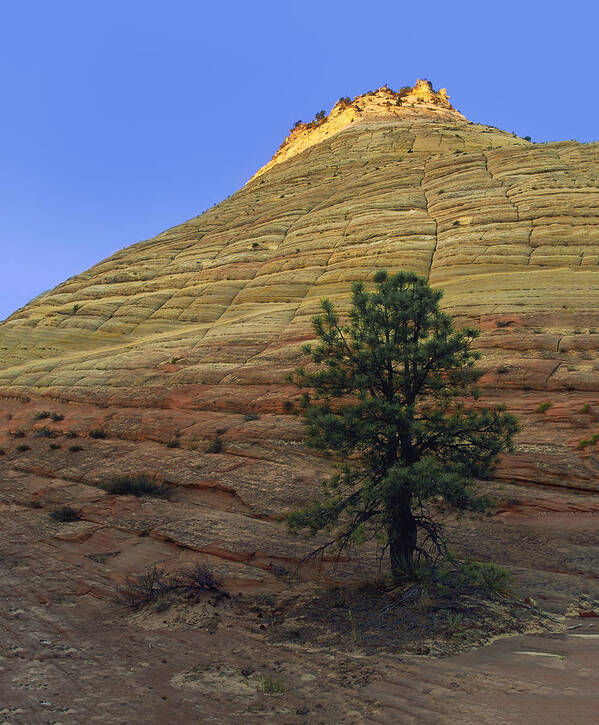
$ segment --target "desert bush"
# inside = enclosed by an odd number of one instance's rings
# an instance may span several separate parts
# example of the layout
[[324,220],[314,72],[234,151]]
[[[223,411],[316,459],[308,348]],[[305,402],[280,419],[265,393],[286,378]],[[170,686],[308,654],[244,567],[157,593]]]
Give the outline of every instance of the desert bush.
[[55,433],[46,427],[41,427],[41,428],[34,430],[32,435],[36,438],[47,438],[54,437]]
[[34,420],[39,420],[43,419],[48,418],[52,415],[49,411],[37,411],[34,415]]
[[537,414],[538,413],[544,414],[547,410],[553,406],[553,402],[549,401],[544,401],[546,402],[541,403],[536,410]]
[[168,498],[170,491],[169,487],[154,481],[142,474],[134,476],[128,476],[116,477],[100,485],[101,488],[111,495],[132,495],[137,497],[150,496],[161,498]]
[[259,690],[267,695],[280,695],[285,693],[287,689],[285,685],[280,678],[274,678],[273,676],[267,675],[268,676],[261,677],[259,681]]
[[223,448],[223,440],[218,436],[213,439],[213,440],[209,442],[206,451],[209,453],[218,453],[222,452]]
[[165,573],[156,567],[140,575],[127,577],[125,584],[116,588],[116,596],[117,600],[124,605],[137,610],[141,608],[163,596],[168,591],[167,586],[167,579]]
[[497,373],[500,374],[504,374],[508,373],[510,369],[509,366],[502,365],[497,368]]
[[49,517],[54,520],[60,522],[71,522],[76,521],[80,519],[80,512],[72,507],[67,505],[53,508],[49,513]]
[[53,411],[50,415],[51,420],[54,422],[58,422],[63,420],[64,419],[64,415],[60,413],[54,412]]
[[78,434],[76,431],[72,431],[72,430],[65,433],[65,438],[70,439],[78,438]]
[[470,560],[455,563],[455,568],[443,568],[436,570],[425,564],[421,569],[420,580],[425,589],[437,589],[442,592],[464,593],[476,591],[489,595],[493,594],[505,596],[511,592],[513,578],[508,569],[492,564],[487,564]]
[[202,592],[211,591],[221,591],[221,580],[217,577],[209,566],[201,564],[197,564],[189,568],[182,568],[174,572],[169,581],[172,588],[188,598],[193,599],[197,598]]
[[16,451],[19,452],[24,452],[32,449],[29,446],[25,444],[21,444],[16,447]]
[[591,412],[591,407],[589,403],[584,403],[580,411],[582,413],[587,414]]
[[116,595],[119,602],[129,607],[137,610],[170,594],[176,594],[196,600],[202,592],[214,592],[226,594],[221,588],[221,582],[214,574],[210,567],[201,564],[197,564],[189,568],[183,568],[168,574],[155,566],[146,572],[140,575],[128,577],[124,585],[117,587]]
[[283,402],[283,410],[288,413],[292,411],[294,409],[294,405],[293,401],[287,400]]
[[75,315],[81,307],[81,305],[77,303],[73,305],[72,310]]
[[180,446],[180,441],[176,438],[171,438],[165,445],[169,448],[179,448]]
[[6,452],[2,449],[0,449],[0,456],[2,456],[6,455]]
[[250,412],[249,412],[244,415],[244,419],[245,421],[249,421],[258,420],[260,417],[260,415],[256,413]]
[[104,430],[100,429],[94,429],[89,431],[89,436],[90,438],[99,439],[105,439],[107,436]]
[[26,434],[25,431],[19,429],[13,432],[10,432],[9,435],[10,435],[14,438],[20,439],[25,437]]
[[72,453],[74,453],[82,451],[83,449],[80,445],[76,444],[69,446],[68,451]]
[[577,447],[578,450],[584,450],[587,446],[591,445],[591,441],[587,439],[583,439],[578,442]]
[[509,326],[513,323],[512,322],[511,320],[496,320],[495,322],[496,326],[500,328],[504,328]]
[[61,447],[61,445],[57,443],[53,442],[49,444],[49,449],[54,450],[60,449]]

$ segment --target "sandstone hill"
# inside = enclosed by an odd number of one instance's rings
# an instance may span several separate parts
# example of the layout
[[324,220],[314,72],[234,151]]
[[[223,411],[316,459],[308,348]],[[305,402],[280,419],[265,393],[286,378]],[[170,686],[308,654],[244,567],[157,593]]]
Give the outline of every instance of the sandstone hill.
[[[35,299],[0,325],[0,615],[4,634],[0,647],[0,719],[15,725],[43,722],[205,722],[290,722],[407,723],[590,722],[597,710],[596,637],[592,617],[599,615],[599,494],[599,145],[570,142],[538,144],[468,120],[425,80],[410,88],[379,90],[336,103],[330,113],[296,125],[273,158],[238,192],[198,217],[121,251]],[[517,575],[517,596],[534,598],[560,619],[547,620],[562,633],[506,638],[478,651],[464,652],[496,636],[491,617],[442,636],[446,660],[431,660],[439,644],[427,631],[405,657],[397,627],[384,636],[403,656],[364,656],[360,643],[372,630],[370,604],[363,622],[349,604],[331,601],[330,614],[341,618],[316,641],[304,640],[316,578],[350,583],[372,573],[377,564],[370,550],[332,570],[327,560],[304,566],[298,583],[296,566],[314,544],[291,536],[278,519],[282,511],[312,498],[331,464],[303,447],[296,389],[286,384],[323,296],[346,306],[352,280],[370,280],[378,268],[414,270],[445,291],[443,305],[458,321],[481,327],[483,402],[503,401],[522,423],[515,453],[505,457],[487,487],[501,505],[492,517],[446,523],[450,543],[459,554],[506,565]],[[115,585],[156,565],[168,570],[199,563],[210,565],[227,587],[227,597],[129,614],[113,602]],[[101,488],[112,478],[142,474],[168,487],[169,499],[114,495]],[[289,691],[278,699],[260,691],[260,677],[282,677]],[[65,503],[77,510],[78,520],[63,523],[47,515]],[[520,607],[511,631],[530,631]],[[415,623],[398,608],[394,613],[412,633]]]
[[[505,398],[525,423],[517,455],[506,462],[503,475],[529,483],[544,481],[560,486],[595,487],[598,468],[593,446],[579,442],[591,439],[599,410],[599,145],[573,142],[536,144],[489,126],[471,123],[450,105],[446,91],[435,92],[427,80],[397,92],[385,87],[353,99],[339,99],[328,116],[296,125],[275,156],[241,190],[198,217],[125,249],[33,300],[0,325],[0,385],[5,396],[39,394],[51,399],[108,405],[121,409],[190,411],[180,445],[193,446],[216,435],[203,411],[219,411],[225,446],[252,448],[255,437],[270,445],[296,439],[300,429],[290,411],[295,392],[284,383],[286,373],[296,364],[301,342],[311,335],[310,318],[325,295],[344,305],[352,279],[369,279],[378,267],[414,270],[445,290],[444,307],[459,320],[473,322],[482,328],[484,382],[489,398]],[[153,429],[131,422],[135,436],[169,440],[175,432],[157,424],[162,414],[156,413]],[[270,414],[269,422],[250,426],[242,420],[245,413]],[[114,422],[114,434],[133,436],[132,429]],[[535,412],[543,402],[553,403],[543,414]]]

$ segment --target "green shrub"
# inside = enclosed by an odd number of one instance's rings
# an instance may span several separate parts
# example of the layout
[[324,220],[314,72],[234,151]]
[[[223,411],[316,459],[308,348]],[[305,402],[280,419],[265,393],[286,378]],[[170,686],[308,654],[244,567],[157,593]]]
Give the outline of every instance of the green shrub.
[[578,442],[577,447],[578,450],[584,450],[587,446],[591,445],[591,440],[585,439],[583,439]]
[[274,678],[273,676],[267,675],[268,676],[261,677],[259,681],[259,688],[262,693],[269,695],[280,695],[285,693],[287,689],[285,685],[280,678]]
[[41,427],[41,428],[34,430],[32,435],[36,438],[46,438],[55,437],[55,432],[46,427]]
[[150,496],[161,498],[168,498],[170,491],[169,487],[154,481],[142,474],[134,476],[126,476],[116,477],[100,485],[101,488],[111,495],[132,495],[137,497]]
[[582,407],[580,411],[582,413],[587,414],[591,412],[591,407],[589,403],[585,403]]
[[64,415],[60,413],[54,412],[53,411],[50,415],[51,420],[55,422],[58,422],[63,420],[64,419]]
[[39,411],[34,414],[34,420],[39,420],[44,419],[50,417],[51,413],[48,411]]
[[544,414],[547,410],[553,406],[553,402],[549,401],[544,401],[546,402],[541,403],[536,410],[537,414],[538,413]]
[[49,513],[49,517],[54,520],[60,522],[71,522],[75,521],[80,520],[80,512],[72,507],[67,505],[59,507],[52,509]]

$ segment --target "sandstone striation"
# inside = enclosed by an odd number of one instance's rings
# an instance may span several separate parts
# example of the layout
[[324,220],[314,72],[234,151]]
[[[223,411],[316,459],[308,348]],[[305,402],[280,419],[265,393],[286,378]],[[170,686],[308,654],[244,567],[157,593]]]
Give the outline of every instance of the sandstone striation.
[[[300,427],[282,406],[296,394],[283,381],[297,362],[300,344],[311,335],[310,320],[323,296],[345,305],[352,280],[370,278],[379,267],[414,270],[445,290],[444,306],[459,321],[480,325],[485,387],[490,398],[503,398],[509,389],[509,403],[526,423],[518,451],[505,476],[569,487],[574,479],[594,487],[598,465],[594,445],[578,449],[578,443],[593,435],[599,408],[599,145],[570,142],[535,144],[492,127],[471,123],[450,105],[446,92],[435,92],[426,80],[397,93],[386,87],[335,105],[328,117],[295,127],[273,159],[238,192],[198,217],[125,249],[33,300],[0,325],[0,385],[5,395],[42,395],[48,398],[114,406],[118,409],[147,408],[194,411],[195,440],[213,435],[199,411],[219,411],[236,424],[246,412],[272,413],[271,444],[301,439]],[[561,418],[533,412],[546,400],[555,403]],[[245,443],[254,435],[244,427]]]

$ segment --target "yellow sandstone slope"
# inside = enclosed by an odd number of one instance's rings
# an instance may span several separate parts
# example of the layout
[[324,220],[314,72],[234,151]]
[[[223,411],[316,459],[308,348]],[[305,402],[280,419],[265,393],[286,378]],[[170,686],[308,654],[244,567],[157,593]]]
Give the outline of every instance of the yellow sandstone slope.
[[[482,327],[484,382],[490,398],[511,398],[531,432],[523,435],[519,461],[528,460],[522,479],[536,480],[531,468],[542,446],[555,452],[559,437],[560,459],[569,461],[566,469],[537,476],[559,483],[570,473],[588,482],[596,476],[592,446],[578,450],[578,441],[593,430],[593,410],[599,391],[599,145],[570,142],[535,144],[492,127],[471,123],[452,107],[445,91],[435,92],[427,81],[397,92],[385,87],[352,100],[342,98],[325,118],[296,126],[275,155],[241,190],[200,216],[125,249],[32,301],[0,325],[0,385],[5,396],[26,393],[110,405],[207,409],[280,411],[293,391],[284,383],[286,373],[296,365],[301,342],[311,335],[310,320],[323,296],[345,305],[353,279],[370,279],[378,268],[414,270],[445,290],[444,307],[461,322],[468,320]],[[535,414],[540,401],[556,403],[547,414]]]

